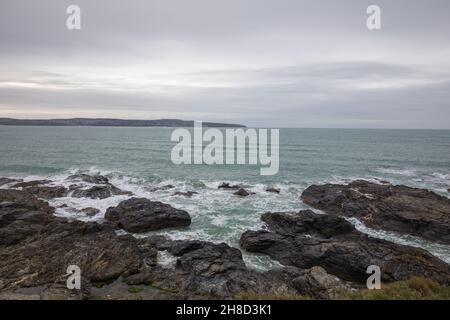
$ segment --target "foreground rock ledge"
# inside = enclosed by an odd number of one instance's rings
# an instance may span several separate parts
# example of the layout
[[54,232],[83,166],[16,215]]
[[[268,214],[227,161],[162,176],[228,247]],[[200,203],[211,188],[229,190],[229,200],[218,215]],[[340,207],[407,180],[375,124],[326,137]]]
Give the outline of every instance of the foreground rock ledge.
[[[137,272],[140,265],[139,251],[135,239],[131,236],[117,236],[113,228],[93,223],[86,223],[79,221],[70,221],[53,215],[54,211],[45,201],[39,200],[33,195],[25,191],[15,190],[0,190],[0,297],[9,292],[12,298],[17,290],[29,290],[34,293],[38,292],[38,298],[71,298],[80,299],[88,296],[90,283],[94,281],[104,281]],[[81,268],[83,279],[83,290],[74,292],[66,289],[66,270],[69,265],[76,265]]]
[[105,219],[110,222],[127,231],[135,233],[144,232],[172,227],[185,227],[191,225],[191,218],[186,211],[174,208],[172,206],[156,201],[151,201],[145,198],[132,198],[121,202],[117,207],[112,207],[108,208],[105,214]]
[[314,185],[307,188],[301,195],[303,202],[326,213],[358,218],[369,227],[417,236],[429,240],[446,244],[450,244],[450,199],[439,195],[427,190],[413,188],[401,185],[379,184],[358,180],[345,185],[336,184]]
[[309,210],[305,210],[297,213],[267,213],[262,216],[262,220],[267,223],[270,231],[248,231],[243,234],[240,241],[241,246],[247,251],[267,254],[272,258],[279,261],[283,264],[300,268],[310,268],[314,266],[321,266],[329,272],[343,279],[356,282],[365,283],[367,277],[366,270],[369,265],[376,265],[381,268],[383,281],[394,281],[405,280],[413,276],[418,276],[428,278],[445,285],[450,284],[450,267],[444,262],[421,249],[395,244],[384,240],[372,238],[356,230],[353,225],[342,218],[328,215],[319,215]]
[[[129,286],[142,285],[150,291],[148,298],[157,299],[187,298],[191,299],[234,298],[243,293],[251,293],[263,296],[292,295],[302,294],[322,298],[331,298],[341,290],[347,290],[346,285],[339,280],[329,275],[324,269],[317,267],[306,270],[290,267],[267,272],[257,272],[246,267],[240,251],[225,244],[217,244],[201,241],[175,241],[159,236],[138,240],[129,235],[119,237],[110,226],[78,221],[70,221],[53,215],[54,211],[46,202],[23,190],[0,190],[0,299],[81,299],[92,298],[92,292],[102,292],[103,296],[93,298],[133,298],[128,290]],[[82,290],[68,290],[66,286],[67,270],[68,265],[78,265],[82,271]],[[174,263],[168,264],[159,257],[164,254],[173,256]],[[122,284],[118,286],[104,284],[110,281]],[[102,282],[104,290],[94,289]]]

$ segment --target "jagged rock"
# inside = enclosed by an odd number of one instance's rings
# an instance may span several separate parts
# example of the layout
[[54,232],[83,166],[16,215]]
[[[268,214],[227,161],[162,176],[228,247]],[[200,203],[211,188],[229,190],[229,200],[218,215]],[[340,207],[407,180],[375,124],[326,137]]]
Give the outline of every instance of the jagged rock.
[[87,189],[76,189],[72,192],[71,196],[73,197],[80,198],[103,199],[110,197],[114,195],[131,195],[132,193],[128,191],[124,191],[112,185],[108,184],[109,185],[98,185],[91,187]]
[[241,186],[239,185],[230,185],[230,183],[226,183],[225,182],[221,183],[218,187],[218,189],[232,189],[236,190],[241,188]]
[[11,188],[24,188],[37,186],[50,183],[52,181],[48,180],[33,180],[35,181],[21,182],[20,182],[12,186]]
[[3,186],[7,184],[14,183],[18,183],[24,181],[21,179],[13,179],[4,177],[0,177],[0,186]]
[[268,188],[264,191],[268,192],[275,193],[279,194],[280,193],[280,189],[278,188],[270,187],[272,188]]
[[340,294],[350,291],[352,289],[351,285],[330,274],[323,268],[315,266],[310,269],[302,271],[300,275],[292,279],[292,283],[293,285],[301,295],[323,299],[329,299],[338,298]]
[[368,226],[372,228],[398,232],[408,234],[443,243],[450,244],[450,199],[436,194],[430,191],[399,185],[377,184],[361,180],[357,180],[347,185],[328,184],[322,185],[313,185],[307,188],[301,195],[303,202],[313,207],[324,211],[330,214],[342,215],[348,217],[356,217]]
[[157,187],[149,188],[147,188],[149,192],[163,191],[175,188],[176,187],[170,184],[167,185]]
[[179,195],[177,196],[182,196],[189,197],[189,198],[196,194],[197,194],[199,193],[194,191],[190,191],[184,192],[178,191],[173,194],[175,196]]
[[54,219],[53,215],[54,209],[49,206],[47,202],[38,199],[34,196],[26,191],[12,190],[0,190],[0,247],[4,245],[12,245],[18,243],[30,235],[37,234],[49,223]]
[[85,215],[92,217],[90,216],[94,216],[100,212],[100,210],[96,208],[90,207],[86,208],[85,208],[80,211],[85,214],[87,214]]
[[140,262],[139,250],[135,239],[130,236],[117,236],[113,228],[95,223],[86,223],[79,221],[69,221],[61,217],[57,217],[52,214],[54,210],[46,202],[42,201],[25,191],[11,190],[0,190],[0,272],[1,276],[0,287],[0,292],[8,292],[17,293],[19,289],[32,287],[47,286],[52,286],[50,291],[47,290],[47,298],[57,295],[65,295],[53,284],[64,283],[68,265],[78,265],[82,272],[82,276],[88,281],[103,281],[116,278],[122,275],[129,275],[139,270]]
[[107,177],[100,175],[93,175],[93,176],[86,174],[76,174],[68,177],[67,176],[67,180],[78,180],[89,183],[96,184],[109,184],[109,180]]
[[68,189],[62,186],[30,186],[32,187],[27,187],[23,189],[39,198],[48,199],[63,197],[67,196],[67,195],[69,191]]
[[189,226],[191,222],[191,218],[187,212],[183,210],[176,209],[167,204],[142,198],[132,198],[121,202],[117,207],[112,207],[108,208],[105,214],[105,219],[111,222],[116,223],[118,227],[130,232],[143,232],[172,227],[182,227]]
[[215,244],[203,241],[180,240],[174,241],[158,236],[140,240],[139,245],[141,249],[150,247],[161,251],[166,250],[177,258],[174,268],[168,269],[155,264],[135,275],[130,276],[125,280],[129,284],[149,284],[177,294],[177,298],[231,298],[245,292],[250,292],[265,295],[293,295],[298,292],[290,285],[292,274],[300,275],[301,273],[295,267],[288,274],[286,270],[280,271],[273,271],[264,273],[247,269],[244,262],[240,251],[223,243]]
[[450,267],[444,262],[421,249],[392,243],[387,241],[370,237],[357,231],[352,224],[340,217],[325,215],[318,215],[308,209],[294,214],[278,213],[267,213],[262,216],[262,220],[267,223],[270,231],[247,231],[241,237],[240,244],[246,251],[264,253],[286,265],[295,266],[301,268],[310,268],[314,266],[320,266],[342,279],[358,282],[364,282],[367,278],[366,270],[369,265],[378,265],[382,271],[382,280],[387,281],[405,280],[412,276],[419,276],[429,278],[442,284],[450,284]]
[[232,194],[239,196],[244,197],[254,194],[255,193],[252,193],[243,188],[240,188],[240,189]]

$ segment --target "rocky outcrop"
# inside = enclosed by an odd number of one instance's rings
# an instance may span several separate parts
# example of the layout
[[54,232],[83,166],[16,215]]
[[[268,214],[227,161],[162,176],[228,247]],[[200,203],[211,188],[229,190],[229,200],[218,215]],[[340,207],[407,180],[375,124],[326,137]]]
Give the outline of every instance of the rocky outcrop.
[[34,195],[39,198],[46,199],[51,199],[55,198],[64,197],[68,195],[69,190],[66,188],[62,186],[33,186],[22,189]]
[[190,198],[194,195],[197,194],[198,194],[198,192],[192,191],[188,191],[184,192],[180,191],[178,191],[174,193],[173,196],[184,196]]
[[16,184],[23,181],[22,179],[13,179],[4,177],[0,177],[0,186],[3,186],[9,184],[16,183]]
[[77,198],[103,199],[108,198],[114,195],[131,195],[131,192],[122,190],[110,184],[105,185],[98,185],[91,187],[87,189],[76,189],[72,192],[71,196]]
[[240,188],[240,189],[232,194],[243,197],[246,197],[255,193],[252,193],[243,188]]
[[19,182],[13,185],[12,184],[12,188],[24,188],[37,186],[50,183],[52,181],[48,180],[32,180],[34,181],[23,182]]
[[96,214],[100,213],[100,210],[96,208],[90,207],[82,209],[79,211],[91,217],[96,215]]
[[342,218],[334,216],[316,214],[308,210],[290,214],[282,213],[267,213],[262,216],[262,220],[267,223],[270,231],[248,231],[243,234],[240,241],[241,246],[247,251],[267,254],[272,258],[279,261],[283,264],[305,269],[317,266],[323,267],[328,272],[346,280],[358,282],[364,282],[367,278],[366,270],[369,265],[376,265],[381,268],[383,281],[390,281],[405,280],[412,276],[419,276],[429,278],[442,284],[450,284],[450,267],[444,262],[421,249],[396,244],[384,240],[372,238],[356,230],[353,225]]
[[279,194],[280,193],[280,189],[278,188],[272,187],[270,187],[265,190],[266,192],[275,193]]
[[[0,190],[0,291],[5,297],[24,294],[28,290],[32,292],[39,292],[39,297],[56,297],[71,298],[75,293],[65,288],[66,272],[69,265],[78,265],[82,272],[83,282],[103,281],[131,274],[137,271],[140,265],[140,255],[135,238],[128,236],[117,236],[113,228],[93,223],[86,223],[79,221],[70,221],[53,215],[53,208],[49,207],[47,203],[38,199],[26,191],[12,190]],[[74,295],[79,298],[81,293],[79,292]]]
[[[262,273],[250,270],[246,267],[240,251],[223,243],[217,244],[201,241],[179,240],[175,241],[162,237],[151,237],[140,241],[140,248],[148,256],[153,257],[154,261],[150,263],[151,267],[144,270],[140,273],[129,277],[125,280],[129,285],[146,284],[162,288],[167,291],[176,293],[179,298],[231,298],[245,292],[257,293],[263,295],[274,295],[299,294],[296,290],[290,285],[285,272],[278,271]],[[175,264],[170,268],[159,265],[154,250],[167,252],[174,256],[176,260]]]
[[357,218],[371,228],[387,230],[416,236],[441,243],[450,244],[450,199],[436,194],[430,191],[399,185],[379,184],[358,180],[346,185],[333,184],[313,185],[307,188],[301,195],[303,202],[313,207],[331,214]]
[[170,184],[166,185],[156,187],[146,188],[147,190],[151,192],[164,191],[169,190],[175,188],[175,186]]
[[226,189],[237,190],[243,187],[240,185],[230,185],[230,183],[222,182],[224,183],[221,183],[218,187],[218,189]]
[[112,207],[108,208],[105,214],[105,219],[117,225],[118,227],[130,232],[144,232],[166,228],[175,227],[185,227],[190,225],[191,219],[189,215],[186,211],[174,208],[172,206],[157,201],[153,201],[143,198],[132,198],[121,202],[117,207]]
[[107,177],[100,175],[77,174],[76,174],[68,177],[67,176],[67,180],[70,180],[81,181],[93,184],[109,184],[109,180]]

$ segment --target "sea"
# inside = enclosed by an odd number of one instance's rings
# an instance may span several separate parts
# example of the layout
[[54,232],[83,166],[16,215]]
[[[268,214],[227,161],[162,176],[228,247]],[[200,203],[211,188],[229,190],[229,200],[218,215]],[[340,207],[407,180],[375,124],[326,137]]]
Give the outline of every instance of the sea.
[[[279,173],[272,176],[261,176],[259,165],[177,165],[171,162],[171,151],[175,144],[170,138],[174,128],[139,127],[56,127],[34,126],[0,126],[0,176],[22,178],[26,180],[48,179],[59,185],[69,186],[71,182],[65,179],[71,174],[81,173],[106,175],[115,186],[133,192],[135,196],[161,201],[189,212],[193,222],[189,228],[163,230],[142,234],[134,234],[139,238],[158,233],[174,239],[194,239],[225,243],[239,248],[239,238],[244,231],[266,228],[260,217],[265,212],[291,212],[310,208],[301,201],[300,196],[303,190],[312,184],[335,183],[346,183],[356,179],[383,181],[428,189],[449,198],[450,178],[450,130],[331,129],[280,129],[279,154]],[[118,204],[131,196],[121,195],[101,200],[67,197],[50,200],[50,204],[58,208],[55,214],[72,219],[102,222],[107,208]],[[375,237],[422,248],[450,264],[450,246],[434,243],[410,236],[370,229],[356,219],[348,219],[361,231]],[[247,265],[252,268],[263,270],[279,267],[278,263],[263,255],[244,253],[244,258]],[[234,196],[232,191],[217,189],[221,182],[244,185],[253,195],[246,197]],[[94,207],[101,211],[91,218],[73,210]],[[177,191],[197,191],[191,198],[173,195]],[[268,187],[280,188],[280,194],[265,192]],[[173,185],[170,189],[163,187]]]

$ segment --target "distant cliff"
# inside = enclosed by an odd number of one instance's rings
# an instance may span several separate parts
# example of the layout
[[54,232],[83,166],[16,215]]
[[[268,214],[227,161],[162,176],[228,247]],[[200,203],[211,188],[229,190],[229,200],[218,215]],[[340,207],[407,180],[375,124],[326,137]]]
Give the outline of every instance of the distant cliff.
[[[108,119],[101,118],[97,119],[83,118],[59,119],[22,119],[0,118],[0,125],[32,126],[106,126],[129,127],[192,127],[194,122],[190,121],[175,119],[143,120]],[[238,124],[204,122],[201,124],[205,127],[246,127]]]

